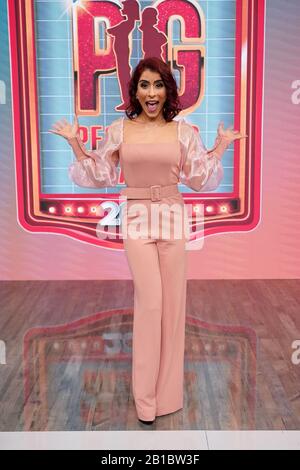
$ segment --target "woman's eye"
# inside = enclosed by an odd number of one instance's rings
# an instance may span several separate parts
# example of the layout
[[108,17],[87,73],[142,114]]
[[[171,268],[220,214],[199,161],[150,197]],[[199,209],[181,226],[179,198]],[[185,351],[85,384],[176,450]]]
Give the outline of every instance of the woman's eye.
[[[163,83],[160,83],[156,85],[159,87],[163,87]],[[142,84],[141,87],[143,88],[147,87],[147,84]]]

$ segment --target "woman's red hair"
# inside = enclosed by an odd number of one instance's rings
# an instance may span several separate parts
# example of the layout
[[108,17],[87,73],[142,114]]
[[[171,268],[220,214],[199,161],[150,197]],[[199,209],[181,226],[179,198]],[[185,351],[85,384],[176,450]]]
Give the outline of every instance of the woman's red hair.
[[172,120],[183,108],[182,108],[178,94],[176,81],[171,71],[170,66],[157,57],[151,57],[146,59],[142,59],[138,64],[134,70],[131,78],[128,84],[129,99],[129,103],[125,111],[126,116],[130,119],[133,119],[135,115],[139,115],[142,111],[142,107],[136,97],[138,82],[144,70],[147,69],[159,73],[165,85],[167,95],[163,110],[164,119],[168,122]]

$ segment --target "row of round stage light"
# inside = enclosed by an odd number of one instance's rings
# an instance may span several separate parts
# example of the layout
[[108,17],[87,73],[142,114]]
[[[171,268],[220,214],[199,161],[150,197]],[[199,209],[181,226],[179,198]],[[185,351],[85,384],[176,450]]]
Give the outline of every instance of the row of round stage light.
[[[60,203],[56,205],[50,202],[46,210],[49,214],[56,215],[61,215],[76,216],[80,215],[87,216],[95,216],[104,215],[105,209],[101,208],[101,204],[97,205],[93,204],[88,204],[82,205],[82,202],[76,208],[74,203],[65,203],[67,204]],[[223,203],[219,202],[217,203],[208,203],[206,206],[204,203],[204,210],[206,215],[227,214],[235,212],[235,211],[230,202]],[[202,210],[203,204],[195,203],[197,204],[192,204],[192,212],[196,214],[197,213]]]

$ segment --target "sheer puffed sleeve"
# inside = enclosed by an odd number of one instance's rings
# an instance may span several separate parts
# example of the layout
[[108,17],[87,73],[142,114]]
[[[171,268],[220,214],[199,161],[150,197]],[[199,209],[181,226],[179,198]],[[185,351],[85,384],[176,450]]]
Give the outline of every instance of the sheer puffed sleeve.
[[111,187],[116,185],[118,181],[118,169],[119,155],[118,151],[122,140],[122,118],[118,118],[109,126],[103,139],[99,144],[97,150],[88,151],[79,136],[73,138],[68,140],[76,156],[77,160],[70,165],[68,171],[69,176],[72,181],[79,186],[91,188]]
[[213,148],[209,150],[206,149],[199,133],[193,126],[182,119],[179,129],[179,136],[183,145],[182,166],[181,165],[179,181],[195,191],[212,191],[218,187],[224,175],[223,167],[220,158],[231,142],[225,137],[218,135],[215,140]]

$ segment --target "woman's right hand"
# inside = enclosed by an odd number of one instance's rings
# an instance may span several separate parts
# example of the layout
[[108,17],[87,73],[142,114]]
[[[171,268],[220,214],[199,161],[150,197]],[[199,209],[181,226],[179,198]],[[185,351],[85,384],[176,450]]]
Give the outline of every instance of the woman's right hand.
[[71,124],[65,119],[58,121],[52,125],[53,129],[49,129],[49,132],[59,135],[63,137],[67,140],[77,136],[79,125],[77,115],[74,115],[74,122],[75,123]]

